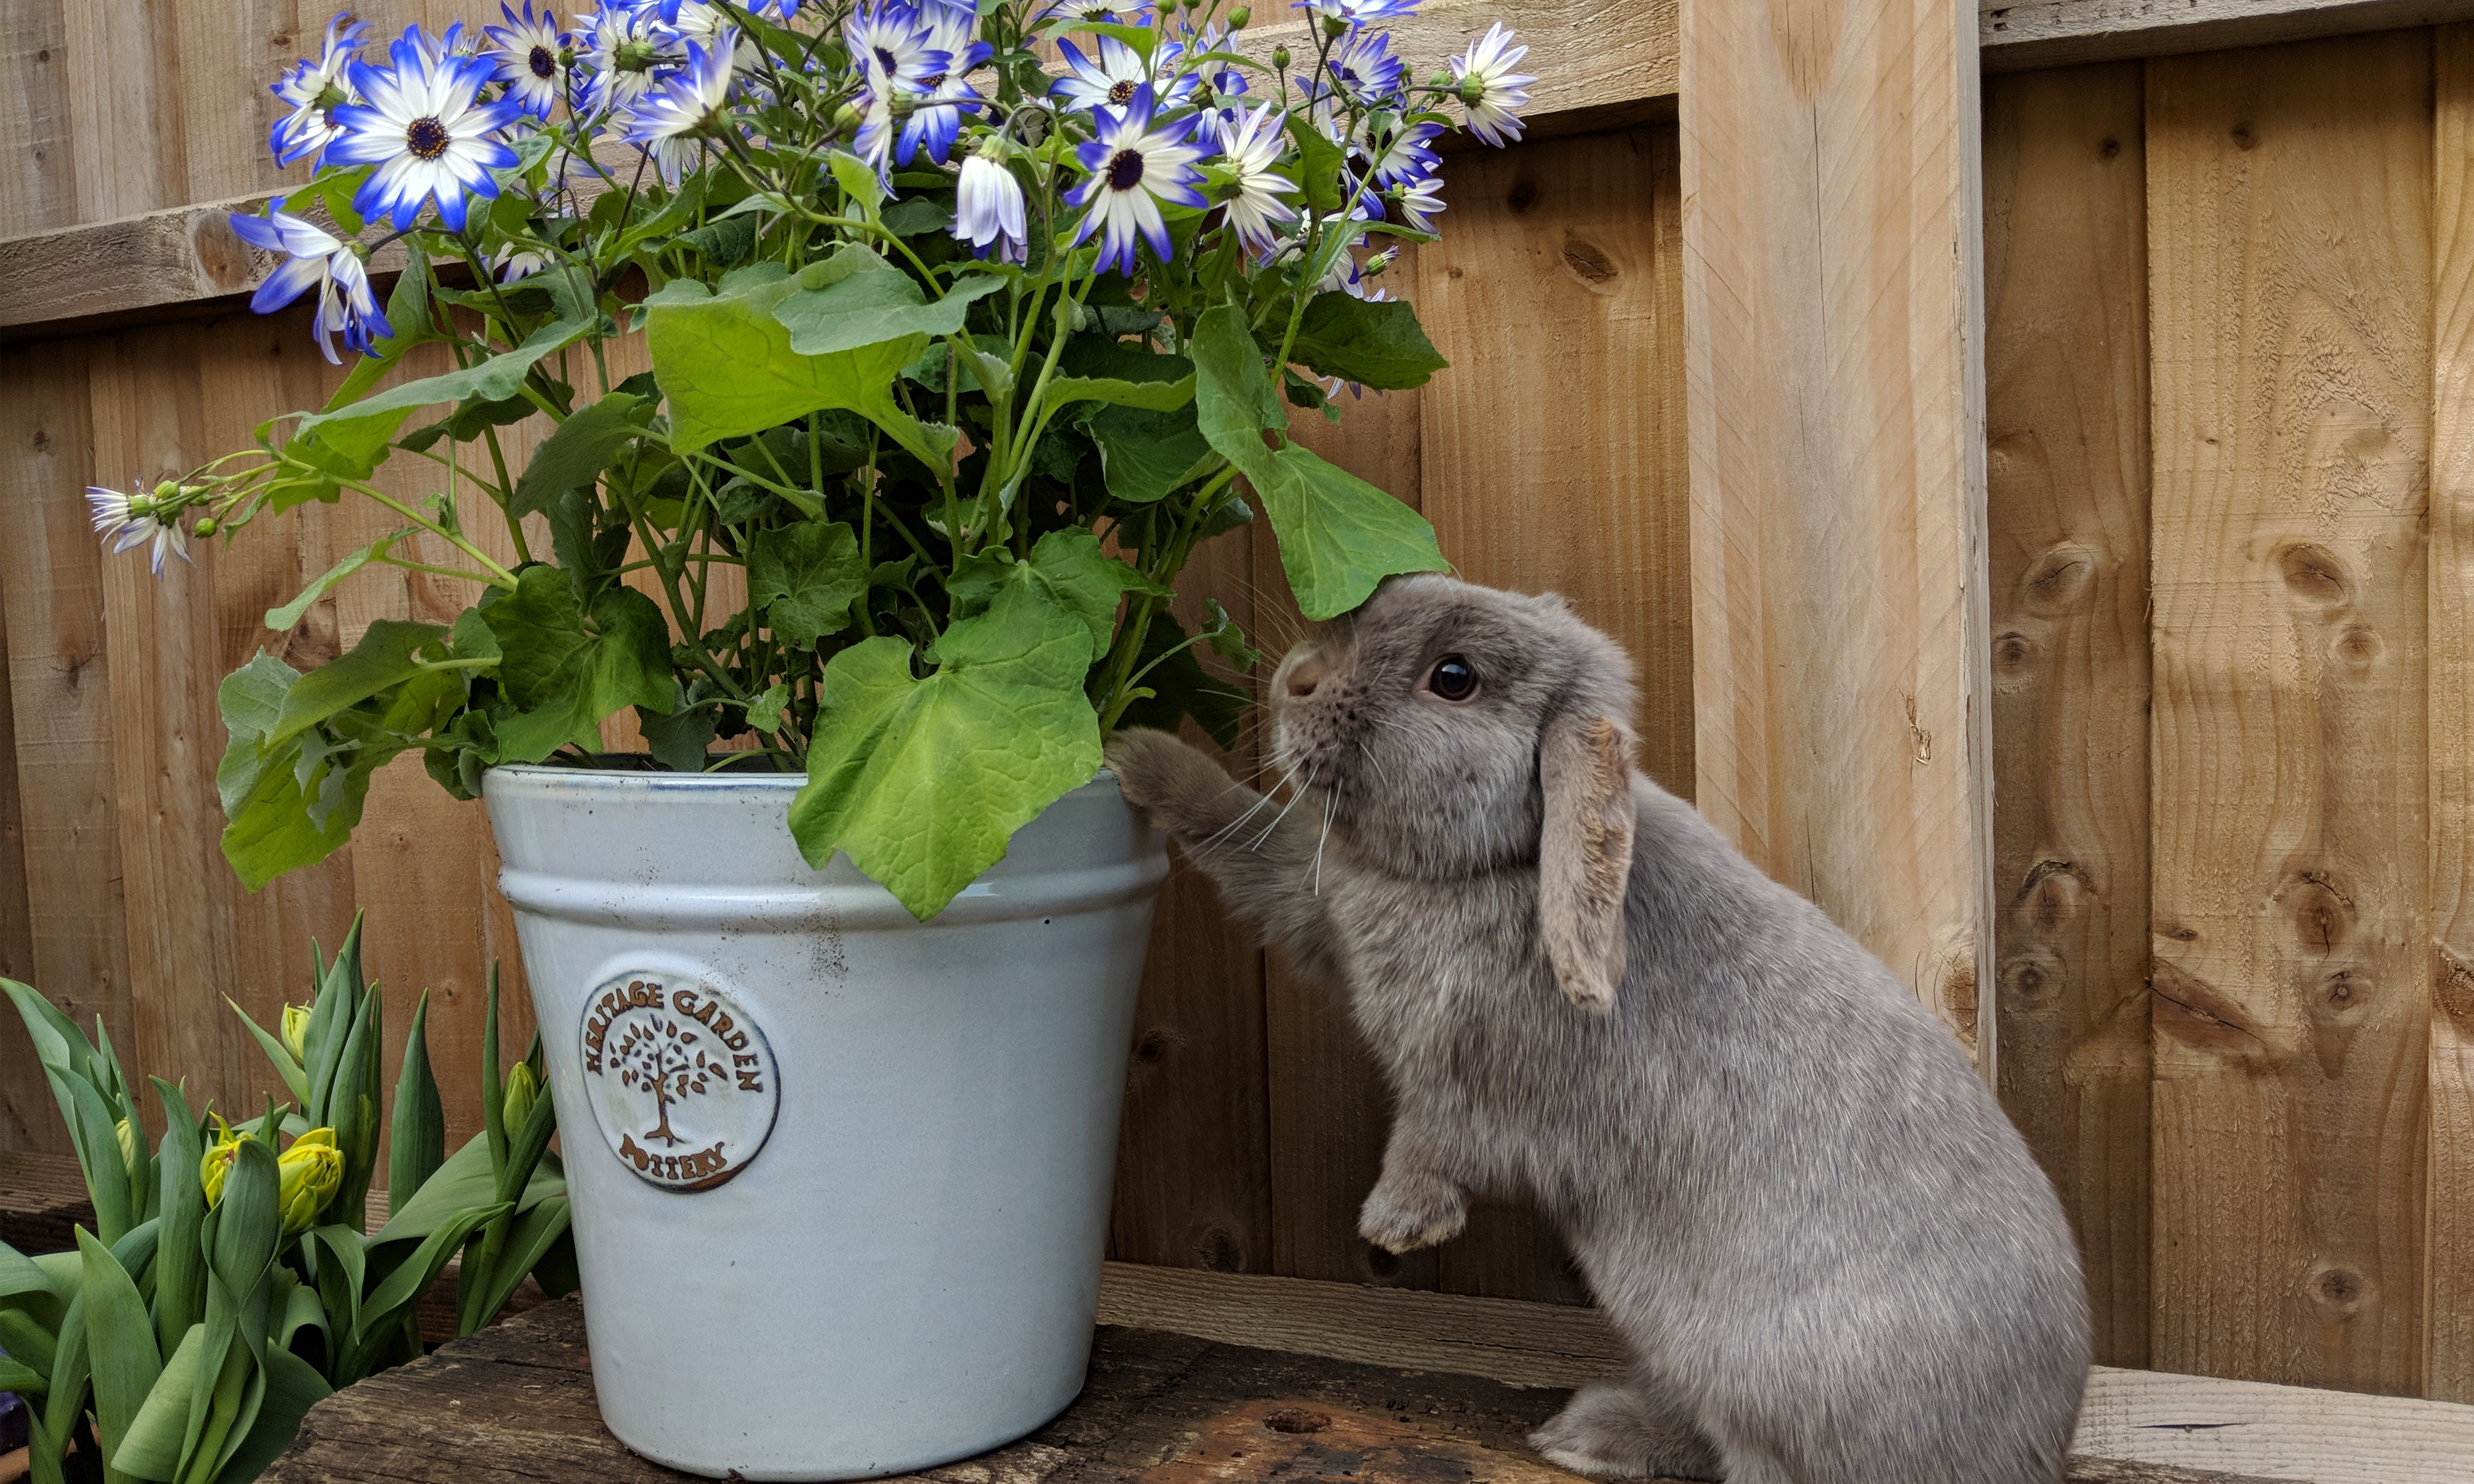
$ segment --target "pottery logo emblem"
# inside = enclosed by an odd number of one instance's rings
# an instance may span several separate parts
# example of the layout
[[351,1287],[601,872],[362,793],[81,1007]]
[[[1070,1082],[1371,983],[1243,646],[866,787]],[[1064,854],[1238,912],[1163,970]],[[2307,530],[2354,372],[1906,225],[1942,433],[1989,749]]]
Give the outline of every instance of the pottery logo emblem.
[[656,969],[614,974],[589,995],[581,1026],[581,1058],[586,1092],[606,1143],[641,1179],[667,1190],[710,1190],[733,1178],[756,1157],[771,1132],[779,1098],[775,1061],[759,1024],[732,995],[699,978]]

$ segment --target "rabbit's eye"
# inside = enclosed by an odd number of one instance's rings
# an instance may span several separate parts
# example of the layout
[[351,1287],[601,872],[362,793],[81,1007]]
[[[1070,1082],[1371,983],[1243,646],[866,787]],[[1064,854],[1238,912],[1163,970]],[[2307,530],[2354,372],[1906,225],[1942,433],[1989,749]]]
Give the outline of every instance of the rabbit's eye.
[[1465,702],[1476,692],[1479,679],[1474,669],[1463,656],[1449,654],[1436,663],[1428,678],[1427,686],[1437,696],[1448,702]]

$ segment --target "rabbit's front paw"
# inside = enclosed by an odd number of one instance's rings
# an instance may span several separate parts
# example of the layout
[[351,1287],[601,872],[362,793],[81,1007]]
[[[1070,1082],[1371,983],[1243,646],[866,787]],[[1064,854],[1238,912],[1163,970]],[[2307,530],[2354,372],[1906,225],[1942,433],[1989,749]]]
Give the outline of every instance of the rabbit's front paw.
[[1363,1238],[1396,1255],[1445,1242],[1462,1233],[1467,1216],[1467,1193],[1445,1178],[1427,1172],[1405,1174],[1387,1168],[1362,1209],[1358,1232]]
[[1169,732],[1146,729],[1130,729],[1117,732],[1106,744],[1105,760],[1127,801],[1146,813],[1153,825],[1185,841],[1208,834],[1217,826],[1235,787],[1225,773],[1206,755]]

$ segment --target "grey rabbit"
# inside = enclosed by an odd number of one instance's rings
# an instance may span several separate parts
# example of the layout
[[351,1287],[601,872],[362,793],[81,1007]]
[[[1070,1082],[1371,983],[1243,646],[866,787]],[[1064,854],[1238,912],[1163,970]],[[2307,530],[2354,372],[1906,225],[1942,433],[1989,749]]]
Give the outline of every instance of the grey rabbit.
[[1162,731],[1122,731],[1106,753],[1127,797],[1210,875],[1229,909],[1346,995],[1395,1094],[1395,1123],[1359,1232],[1395,1253],[1443,1242],[1461,1232],[1472,1195],[1528,1198],[1556,1223],[1634,1361],[1628,1378],[1588,1386],[1529,1440],[1549,1460],[1581,1473],[1720,1478],[1740,1484],[2049,1484],[2059,1477],[2088,1372],[2090,1325],[2074,1243],[2050,1184],[1953,1039],[1895,975],[1802,897],[1765,877],[1690,807],[1632,768],[1632,680],[1624,652],[1553,596],[1526,597],[1423,574],[1387,581],[1363,608],[1287,655],[1272,682],[1276,758],[1303,792],[1287,809],[1231,779],[1207,756]]

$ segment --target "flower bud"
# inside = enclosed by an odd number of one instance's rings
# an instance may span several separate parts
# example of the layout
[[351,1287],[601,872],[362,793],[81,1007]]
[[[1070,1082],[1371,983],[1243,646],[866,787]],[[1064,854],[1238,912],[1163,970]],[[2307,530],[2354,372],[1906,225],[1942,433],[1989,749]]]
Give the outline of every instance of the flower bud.
[[283,1044],[297,1062],[305,1062],[305,1036],[310,1017],[310,1007],[286,1004],[281,1011],[280,1039]]
[[125,1167],[134,1167],[138,1161],[138,1139],[131,1118],[125,1117],[115,1123],[115,1134]]
[[833,116],[833,125],[837,133],[846,134],[857,129],[861,122],[862,114],[855,105],[845,102],[838,107]]
[[1274,48],[1272,54],[1271,61],[1275,70],[1284,71],[1291,65],[1292,57],[1285,44]]
[[218,1133],[216,1140],[205,1153],[200,1164],[200,1178],[207,1206],[211,1208],[218,1204],[228,1176],[240,1143],[255,1137],[250,1131],[235,1131],[219,1114],[213,1116]]
[[519,1063],[509,1073],[506,1082],[503,1104],[503,1126],[511,1135],[521,1129],[533,1111],[540,1093],[540,1083],[528,1063]]
[[1348,23],[1340,16],[1327,14],[1322,17],[1322,30],[1326,37],[1337,39],[1345,34],[1348,28]]
[[1462,79],[1456,90],[1459,100],[1465,105],[1473,106],[1483,102],[1487,85],[1482,78],[1473,73]]
[[1250,19],[1250,12],[1249,7],[1239,6],[1230,11],[1226,19],[1227,30],[1233,32],[1244,29]]
[[286,1235],[306,1230],[341,1187],[345,1161],[334,1143],[333,1129],[323,1127],[304,1132],[278,1159],[279,1183],[279,1205]]
[[193,534],[200,537],[211,537],[219,529],[218,522],[210,516],[200,517],[193,527]]

